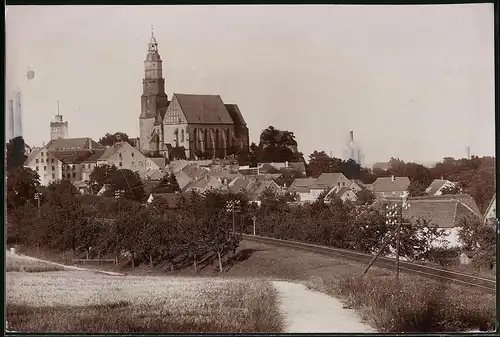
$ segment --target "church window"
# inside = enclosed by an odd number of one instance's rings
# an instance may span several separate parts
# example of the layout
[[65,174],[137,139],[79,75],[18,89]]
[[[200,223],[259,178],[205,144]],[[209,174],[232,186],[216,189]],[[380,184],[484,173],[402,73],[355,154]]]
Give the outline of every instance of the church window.
[[185,140],[185,134],[184,130],[181,130],[181,142],[184,142]]

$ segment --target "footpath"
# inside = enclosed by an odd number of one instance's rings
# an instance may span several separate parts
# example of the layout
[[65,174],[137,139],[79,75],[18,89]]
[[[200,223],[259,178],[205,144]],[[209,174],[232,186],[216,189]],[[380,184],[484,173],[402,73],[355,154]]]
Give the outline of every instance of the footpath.
[[366,324],[361,322],[361,318],[352,310],[344,309],[342,303],[337,299],[319,292],[307,289],[307,287],[301,284],[282,281],[273,281],[274,286],[278,292],[281,301],[280,308],[285,320],[284,333],[376,333],[377,331]]

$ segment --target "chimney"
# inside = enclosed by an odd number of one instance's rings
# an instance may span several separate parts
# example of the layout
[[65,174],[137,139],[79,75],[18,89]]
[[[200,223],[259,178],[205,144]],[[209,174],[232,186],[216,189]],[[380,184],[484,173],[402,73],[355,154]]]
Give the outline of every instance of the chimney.
[[350,140],[352,143],[354,139],[353,138],[353,131],[350,131]]
[[391,182],[395,182],[395,177],[393,174],[391,177]]

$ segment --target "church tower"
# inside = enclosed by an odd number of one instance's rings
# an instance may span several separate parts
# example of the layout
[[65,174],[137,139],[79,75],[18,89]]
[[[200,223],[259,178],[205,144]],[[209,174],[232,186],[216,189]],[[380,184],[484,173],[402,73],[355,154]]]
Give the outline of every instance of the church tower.
[[51,135],[51,140],[61,138],[67,138],[68,134],[68,122],[63,122],[63,117],[59,112],[59,100],[57,103],[57,115],[55,115],[55,121],[54,121],[50,123]]
[[150,41],[148,45],[148,52],[144,63],[145,75],[143,81],[143,92],[141,98],[141,113],[139,118],[140,126],[140,150],[145,153],[148,152],[159,152],[163,150],[163,120],[168,104],[168,99],[165,90],[165,82],[162,72],[162,61],[158,51],[158,45],[152,28]]

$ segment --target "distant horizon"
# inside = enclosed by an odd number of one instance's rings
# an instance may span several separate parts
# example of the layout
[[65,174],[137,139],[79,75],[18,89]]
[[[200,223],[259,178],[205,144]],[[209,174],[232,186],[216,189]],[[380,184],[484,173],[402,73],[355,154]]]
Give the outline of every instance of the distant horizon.
[[[107,133],[123,132],[134,138],[139,135],[140,96],[142,91],[143,65],[152,23],[162,58],[168,98],[174,93],[219,94],[225,103],[238,104],[250,130],[250,141],[258,144],[259,133],[269,126],[293,132],[306,161],[315,149],[342,159],[348,132],[353,130],[368,163],[384,162],[393,157],[416,162],[439,162],[445,157],[465,158],[467,145],[478,156],[495,156],[493,4],[462,4],[429,6],[341,6],[337,5],[265,6],[28,6],[6,6],[6,94],[21,90],[23,105],[23,134],[27,144],[42,145],[50,140],[49,126],[57,112],[57,101],[60,101],[60,113],[69,124],[69,137],[90,137],[97,141]],[[29,70],[35,71],[35,78],[30,80],[26,77]]]

